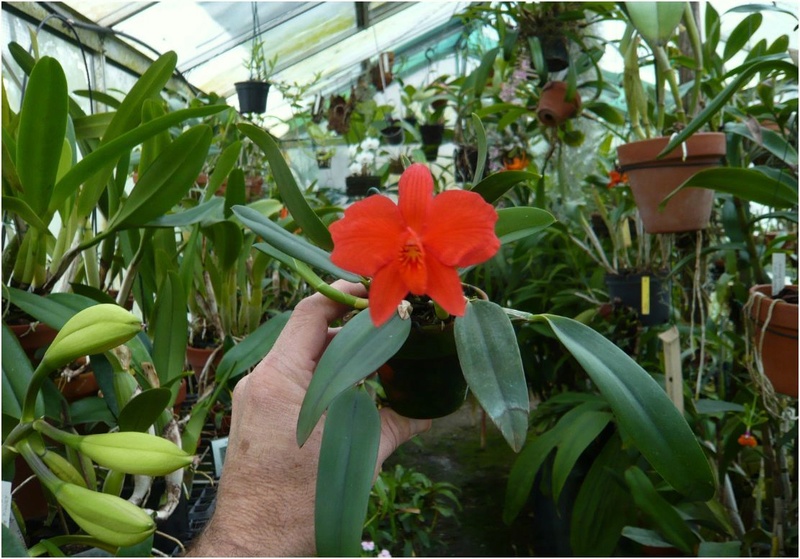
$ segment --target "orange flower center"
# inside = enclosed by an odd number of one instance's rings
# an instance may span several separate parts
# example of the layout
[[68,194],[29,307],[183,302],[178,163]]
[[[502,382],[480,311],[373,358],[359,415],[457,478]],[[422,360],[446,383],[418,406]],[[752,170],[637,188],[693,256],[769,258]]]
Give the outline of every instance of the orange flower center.
[[407,268],[416,268],[422,266],[424,262],[425,252],[421,242],[415,232],[409,229],[408,232],[408,237],[400,251],[400,261],[403,266]]

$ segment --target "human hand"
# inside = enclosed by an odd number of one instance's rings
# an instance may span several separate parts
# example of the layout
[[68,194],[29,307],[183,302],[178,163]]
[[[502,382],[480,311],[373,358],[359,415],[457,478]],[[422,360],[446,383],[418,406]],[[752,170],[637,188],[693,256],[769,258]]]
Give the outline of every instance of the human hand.
[[[214,516],[197,542],[189,551],[189,555],[240,556],[310,556],[315,554],[314,513],[317,468],[324,418],[316,427],[301,449],[297,445],[295,434],[300,408],[317,362],[336,330],[328,326],[350,309],[317,293],[299,303],[272,349],[252,373],[241,380],[234,389],[231,433]],[[377,467],[401,444],[413,436],[430,428],[431,421],[405,418],[385,407],[381,411],[381,435]],[[365,287],[339,280],[333,284],[339,290],[357,296],[364,296]]]

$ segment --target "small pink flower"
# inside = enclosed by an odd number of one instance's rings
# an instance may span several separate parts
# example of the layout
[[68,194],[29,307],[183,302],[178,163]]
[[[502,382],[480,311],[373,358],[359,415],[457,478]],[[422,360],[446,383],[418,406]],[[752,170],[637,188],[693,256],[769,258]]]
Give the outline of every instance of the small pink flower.
[[377,557],[381,557],[390,558],[392,557],[391,553],[386,549],[383,549],[377,556]]
[[374,551],[375,549],[375,543],[372,541],[363,541],[361,542],[362,550],[367,551]]

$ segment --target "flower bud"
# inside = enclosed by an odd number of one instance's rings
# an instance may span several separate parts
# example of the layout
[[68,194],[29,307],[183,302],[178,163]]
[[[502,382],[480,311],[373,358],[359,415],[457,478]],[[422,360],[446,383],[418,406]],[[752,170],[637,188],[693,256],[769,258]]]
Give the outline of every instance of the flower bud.
[[43,357],[42,362],[53,368],[62,366],[81,356],[101,353],[118,346],[135,336],[141,329],[141,322],[132,314],[121,307],[113,304],[98,304],[83,310],[74,315],[59,332]]
[[193,458],[169,440],[140,432],[116,432],[79,437],[70,445],[102,466],[129,474],[155,476],[162,476],[189,465]]
[[58,502],[81,528],[94,537],[110,545],[121,547],[134,545],[143,541],[155,531],[156,526],[154,520],[142,509],[118,497],[93,491],[70,483],[62,483],[53,492]]
[[82,487],[86,487],[86,482],[78,470],[65,458],[56,452],[50,450],[46,450],[40,457],[47,466],[59,479]]

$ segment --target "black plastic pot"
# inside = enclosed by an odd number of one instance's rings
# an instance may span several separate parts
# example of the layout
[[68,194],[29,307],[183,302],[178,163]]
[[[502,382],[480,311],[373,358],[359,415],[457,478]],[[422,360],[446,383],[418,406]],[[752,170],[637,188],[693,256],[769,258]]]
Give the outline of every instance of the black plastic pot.
[[436,160],[438,156],[438,147],[442,144],[444,131],[444,124],[424,124],[419,126],[419,128],[422,140],[422,148],[428,162],[431,162]]
[[[606,275],[605,280],[612,303],[623,305],[635,310],[643,326],[651,326],[665,323],[669,320],[671,304],[671,288],[670,283],[663,274],[641,273],[631,273],[622,275]],[[645,277],[648,281],[643,281]]]
[[234,83],[235,85],[239,101],[240,113],[248,113],[263,114],[266,110],[267,97],[270,86],[270,82],[256,81],[251,80],[247,81]]
[[352,197],[361,197],[366,196],[370,188],[380,189],[380,177],[376,176],[349,176],[345,178],[347,196]]
[[557,72],[566,69],[569,65],[568,40],[565,36],[552,36],[542,38],[541,44],[543,56],[549,72]]
[[404,129],[397,125],[390,125],[381,130],[381,134],[388,144],[393,145],[402,145],[404,138]]
[[443,330],[437,326],[426,326],[412,329],[407,340],[395,356],[379,368],[378,373],[390,407],[402,416],[423,419],[443,417],[452,413],[461,407],[465,400],[467,392],[467,385],[457,356],[452,323]]
[[479,177],[475,177],[475,171],[477,170],[478,158],[478,148],[471,145],[459,146],[454,152],[455,168],[455,177],[457,182],[473,182],[477,183],[485,177],[489,163],[489,159],[487,154],[482,175]]

